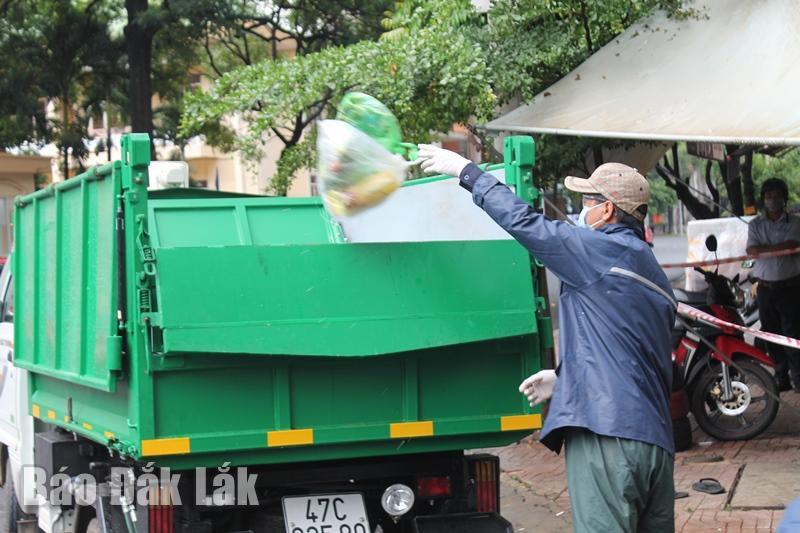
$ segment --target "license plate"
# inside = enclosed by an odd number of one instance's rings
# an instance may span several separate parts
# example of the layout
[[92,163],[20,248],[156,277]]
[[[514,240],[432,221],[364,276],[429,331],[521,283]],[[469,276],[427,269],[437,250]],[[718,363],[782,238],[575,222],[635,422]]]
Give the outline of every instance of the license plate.
[[334,495],[320,495],[296,497],[284,497],[282,501],[287,533],[370,533],[364,502],[362,494],[336,494]]

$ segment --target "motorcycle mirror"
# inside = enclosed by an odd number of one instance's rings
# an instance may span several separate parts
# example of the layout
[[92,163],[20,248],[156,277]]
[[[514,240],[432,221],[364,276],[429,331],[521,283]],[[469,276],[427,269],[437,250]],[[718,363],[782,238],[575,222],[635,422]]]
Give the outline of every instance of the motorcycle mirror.
[[755,261],[752,259],[747,259],[741,263],[741,268],[746,269],[751,269],[754,267]]
[[706,238],[705,243],[706,248],[711,252],[715,252],[717,251],[718,243],[716,238],[715,235],[711,234]]

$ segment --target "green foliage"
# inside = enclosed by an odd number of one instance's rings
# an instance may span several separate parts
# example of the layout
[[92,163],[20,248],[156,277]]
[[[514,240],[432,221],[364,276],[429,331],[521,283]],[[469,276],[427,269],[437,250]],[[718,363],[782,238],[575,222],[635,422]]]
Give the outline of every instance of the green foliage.
[[[20,0],[3,4],[0,22],[0,54],[4,59],[0,68],[0,145],[7,147],[24,143],[43,144],[54,140],[61,153],[64,174],[68,175],[68,156],[82,168],[82,160],[89,154],[86,144],[88,123],[96,90],[112,77],[118,51],[108,31],[108,25],[115,13],[106,4],[98,2],[51,0]],[[49,101],[56,101],[60,110],[58,118],[46,117],[45,104]]]
[[[290,60],[262,62],[227,74],[208,92],[188,97],[181,130],[183,135],[203,134],[208,126],[224,122],[227,117],[238,116],[248,125],[246,134],[235,136],[233,146],[242,150],[251,158],[259,158],[266,138],[277,136],[291,149],[318,117],[328,117],[345,91],[357,89],[379,98],[399,117],[406,141],[427,141],[437,132],[447,132],[455,122],[467,123],[472,117],[482,121],[490,117],[497,105],[517,97],[527,100],[553,83],[637,19],[660,7],[679,17],[691,15],[680,0],[496,0],[487,16],[476,12],[468,0],[400,0],[381,22],[386,31],[377,42],[362,41],[349,46],[334,46]],[[540,139],[537,175],[547,181],[562,177],[566,171],[582,164],[594,150],[620,143],[601,140],[548,137]],[[279,168],[288,170],[313,164],[312,150],[292,150],[281,157],[291,157],[291,164],[279,164]],[[285,187],[273,187],[279,193]]]
[[[517,100],[528,101],[560,79],[637,20],[649,15],[656,9],[665,9],[669,15],[680,18],[698,15],[695,10],[686,6],[683,0],[641,0],[633,2],[629,0],[496,0],[489,13],[486,31],[480,34],[493,75],[492,86],[499,103]],[[546,187],[576,168],[587,173],[594,165],[593,153],[626,145],[624,141],[582,137],[543,135],[537,137],[537,158],[536,175],[541,185]]]
[[[393,0],[373,0],[366,2],[362,0],[316,0],[312,2],[305,0],[290,0],[274,3],[270,13],[275,27],[284,33],[293,36],[299,45],[298,50],[299,54],[317,51],[329,45],[346,45],[377,38],[381,32],[380,27],[377,23],[383,15],[393,4]],[[286,22],[280,23],[281,18]]]
[[794,149],[790,149],[777,157],[773,157],[760,154],[755,155],[753,161],[753,179],[756,190],[757,198],[760,193],[760,187],[763,181],[771,177],[777,177],[783,179],[787,183],[789,190],[789,200],[790,204],[795,204],[800,203],[800,150]]
[[482,30],[484,18],[479,15],[470,2],[458,1],[447,2],[424,0],[397,0],[392,11],[387,12],[381,23],[386,32],[381,35],[381,39],[391,40],[406,36],[411,32],[430,27],[451,28],[458,28],[462,31],[478,32]]
[[316,130],[312,129],[299,143],[285,148],[282,153],[277,165],[277,169],[275,175],[271,177],[266,190],[267,193],[279,196],[285,196],[288,191],[292,181],[297,172],[302,169],[307,167],[309,161],[314,160],[316,153]]
[[620,141],[582,137],[547,135],[538,135],[537,140],[537,154],[534,174],[540,186],[547,188],[555,181],[561,181],[568,173],[579,171],[586,175],[590,174],[595,165],[594,153],[605,148],[613,148],[626,144]]
[[679,0],[496,0],[489,14],[489,25],[486,45],[493,71],[501,74],[495,80],[495,88],[502,103],[517,95],[526,101],[559,79],[637,20],[660,8],[677,17],[684,17],[697,14],[693,9],[684,7],[684,2]]
[[[434,25],[418,29],[410,28],[406,33],[378,41],[364,41],[348,46],[334,46],[290,60],[266,61],[231,72],[222,77],[208,93],[195,93],[188,98],[181,131],[185,135],[204,133],[204,127],[234,115],[240,115],[248,125],[247,132],[234,137],[234,145],[252,160],[260,158],[267,137],[278,136],[289,149],[300,140],[303,132],[317,118],[332,115],[337,103],[348,90],[361,90],[386,103],[399,119],[406,140],[417,142],[430,140],[432,132],[447,132],[454,122],[466,122],[472,115],[487,119],[494,105],[488,71],[479,44],[455,28]],[[312,165],[314,159],[312,147],[307,142],[305,148],[289,151],[290,164],[278,163],[283,181],[283,172]],[[273,183],[272,189],[285,194],[286,185]]]
[[651,195],[648,209],[650,214],[666,214],[677,202],[677,196],[674,190],[670,188],[665,184],[663,179],[656,175],[654,176],[648,176],[650,187]]
[[[111,62],[114,51],[106,26],[110,13],[99,6],[82,2],[68,2],[56,0],[21,0],[5,5],[0,21],[0,54],[4,58],[0,66],[0,145],[7,147],[26,142],[43,143],[55,138],[60,147],[67,149],[79,158],[86,153],[82,141],[85,136],[87,118],[80,104],[91,80]],[[58,100],[64,112],[60,119],[47,121],[41,98]]]

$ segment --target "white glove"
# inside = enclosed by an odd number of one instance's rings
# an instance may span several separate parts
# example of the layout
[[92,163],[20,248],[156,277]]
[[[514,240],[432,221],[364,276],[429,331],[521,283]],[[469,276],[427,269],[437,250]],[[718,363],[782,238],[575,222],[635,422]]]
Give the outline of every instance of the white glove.
[[528,398],[531,408],[546,401],[552,397],[557,378],[557,376],[554,370],[541,370],[524,380],[519,387],[519,391]]
[[424,172],[432,174],[440,174],[459,177],[462,171],[471,161],[461,156],[454,152],[428,144],[418,144],[418,159],[422,160],[421,167]]

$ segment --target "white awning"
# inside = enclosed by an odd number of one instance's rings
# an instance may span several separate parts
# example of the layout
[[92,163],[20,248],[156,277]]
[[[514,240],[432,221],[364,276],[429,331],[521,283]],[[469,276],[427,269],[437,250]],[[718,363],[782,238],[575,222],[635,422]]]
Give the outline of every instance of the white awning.
[[800,3],[796,0],[700,0],[694,4],[704,15],[683,21],[669,19],[661,12],[631,27],[533,100],[484,126],[489,130],[664,141],[701,141],[739,144],[800,145]]

